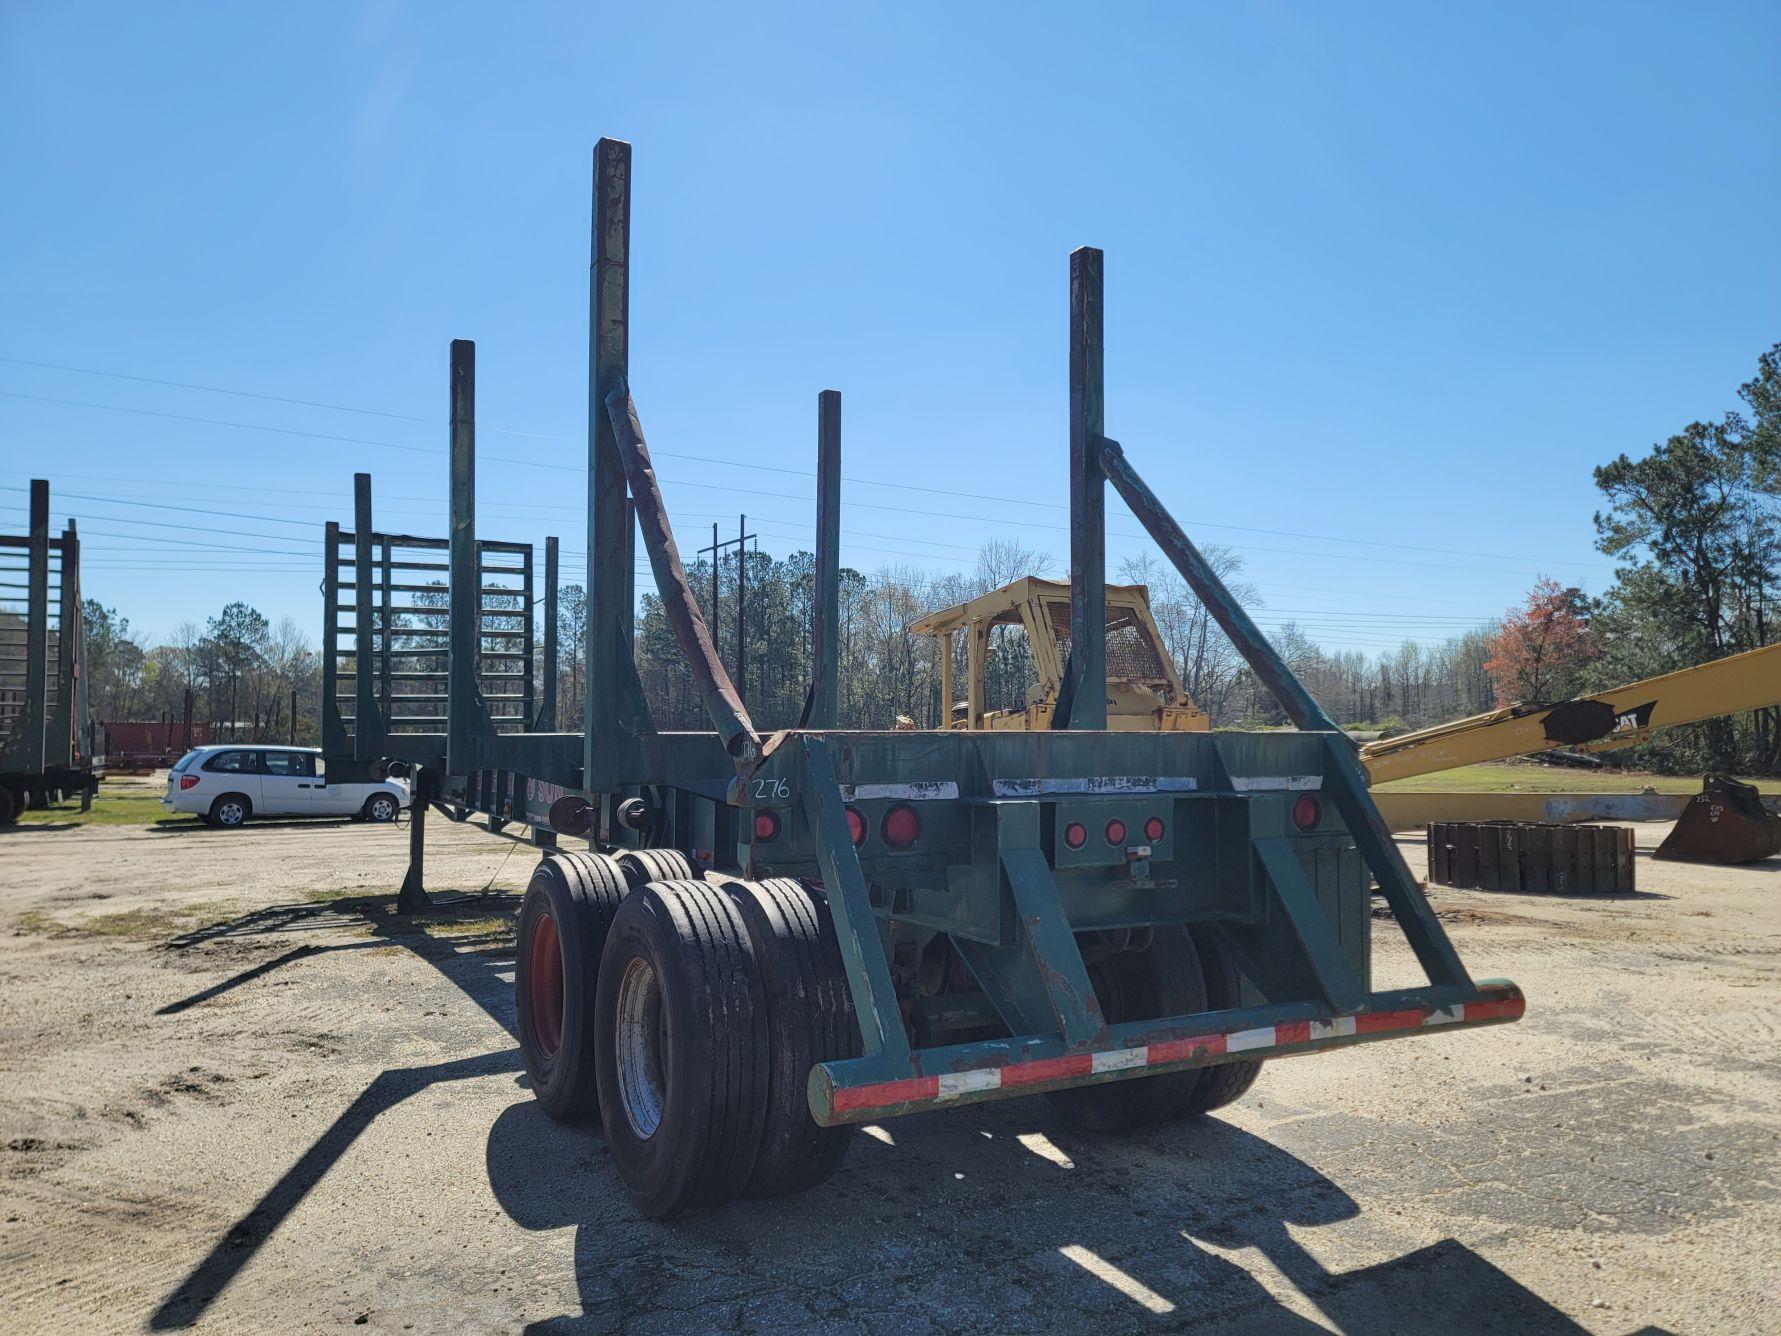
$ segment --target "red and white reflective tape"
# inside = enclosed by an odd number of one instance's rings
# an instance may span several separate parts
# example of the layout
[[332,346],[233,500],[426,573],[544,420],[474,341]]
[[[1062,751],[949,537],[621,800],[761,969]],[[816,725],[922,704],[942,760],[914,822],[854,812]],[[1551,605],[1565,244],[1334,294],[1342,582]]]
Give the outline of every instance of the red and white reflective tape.
[[1255,1028],[1185,1037],[1137,1046],[833,1089],[830,1106],[837,1117],[913,1104],[941,1104],[994,1091],[1011,1091],[1118,1071],[1183,1064],[1227,1054],[1254,1053],[1391,1033],[1408,1033],[1452,1024],[1469,1025],[1520,1019],[1526,1004],[1518,990],[1491,990],[1495,994],[1478,1001],[1430,1010],[1418,1008],[1340,1016],[1328,1021],[1296,1020]]

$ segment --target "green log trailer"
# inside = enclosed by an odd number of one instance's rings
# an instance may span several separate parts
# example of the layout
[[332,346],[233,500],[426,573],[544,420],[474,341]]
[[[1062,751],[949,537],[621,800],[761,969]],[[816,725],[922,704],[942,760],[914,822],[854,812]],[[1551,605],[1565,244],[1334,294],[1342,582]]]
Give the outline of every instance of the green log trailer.
[[79,573],[79,539],[72,518],[60,536],[50,534],[49,482],[39,479],[30,481],[28,534],[0,536],[0,825],[10,824],[25,808],[41,808],[78,793],[83,811],[89,810],[99,783],[92,757]]
[[[1304,689],[1103,430],[1102,253],[1084,247],[1070,257],[1071,659],[1052,732],[870,732],[836,728],[840,397],[818,396],[818,530],[812,685],[800,727],[762,737],[728,678],[681,563],[628,382],[630,146],[603,139],[595,152],[590,357],[587,690],[583,733],[543,732],[552,712],[526,719],[534,731],[500,731],[482,691],[488,652],[474,522],[474,350],[452,347],[449,575],[443,715],[426,727],[361,732],[355,764],[409,767],[417,792],[404,904],[420,909],[425,807],[528,824],[545,850],[522,904],[517,938],[516,1021],[533,1093],[553,1117],[600,1116],[618,1172],[646,1215],[672,1217],[743,1195],[779,1195],[820,1184],[842,1160],[850,1125],[1014,1095],[1045,1094],[1073,1124],[1109,1133],[1202,1113],[1237,1099],[1269,1058],[1520,1018],[1525,1004],[1513,983],[1471,980],[1378,815],[1354,748]],[[1101,683],[1105,680],[1103,485],[1110,481],[1302,731],[1284,734],[1108,732]],[[657,731],[633,661],[633,540],[641,534],[662,603],[714,727],[707,733]],[[355,613],[357,664],[376,659],[379,608],[367,479],[361,484],[353,604],[338,607],[340,534],[331,531],[327,614]],[[1378,992],[1370,983],[1370,888],[1375,882],[1430,982]],[[355,678],[356,721],[377,718],[374,684]]]

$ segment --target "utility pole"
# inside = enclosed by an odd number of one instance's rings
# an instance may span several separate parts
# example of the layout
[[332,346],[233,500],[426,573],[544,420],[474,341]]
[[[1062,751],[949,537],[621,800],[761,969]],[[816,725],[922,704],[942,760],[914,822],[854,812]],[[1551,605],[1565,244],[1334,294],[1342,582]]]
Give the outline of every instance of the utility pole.
[[699,555],[711,554],[712,572],[711,601],[708,614],[714,647],[718,642],[720,601],[719,588],[719,565],[723,553],[730,547],[738,548],[738,580],[735,684],[739,699],[746,700],[746,669],[745,658],[746,636],[746,581],[744,555],[747,542],[758,541],[758,535],[747,532],[745,514],[740,518],[738,539],[720,542],[717,522],[712,525],[712,545],[699,550]]
[[739,516],[737,614],[737,674],[735,683],[738,699],[746,705],[747,685],[746,658],[746,564],[746,514]]

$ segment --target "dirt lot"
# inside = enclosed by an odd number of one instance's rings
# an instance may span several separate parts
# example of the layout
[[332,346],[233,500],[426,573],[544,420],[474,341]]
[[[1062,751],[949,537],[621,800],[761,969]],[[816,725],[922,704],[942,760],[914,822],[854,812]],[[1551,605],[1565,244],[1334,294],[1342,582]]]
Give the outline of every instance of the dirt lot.
[[[1191,1326],[1216,1331],[1774,1331],[1781,1298],[1781,1066],[1781,862],[1752,870],[1693,869],[1639,860],[1637,896],[1571,901],[1439,889],[1433,894],[1474,974],[1515,978],[1530,999],[1523,1024],[1370,1046],[1273,1066],[1228,1117],[1112,1142],[1069,1133],[1039,1099],[902,1119],[860,1136],[836,1180],[801,1199],[748,1204],[668,1227],[637,1218],[608,1167],[598,1129],[554,1126],[530,1102],[511,1032],[511,923],[533,854],[486,832],[431,823],[433,889],[492,893],[411,923],[388,912],[405,863],[406,830],[343,824],[268,824],[238,832],[48,821],[0,833],[0,1289],[9,1330],[508,1330],[1039,1331]],[[1412,960],[1390,921],[1377,921],[1379,982],[1410,983]]]

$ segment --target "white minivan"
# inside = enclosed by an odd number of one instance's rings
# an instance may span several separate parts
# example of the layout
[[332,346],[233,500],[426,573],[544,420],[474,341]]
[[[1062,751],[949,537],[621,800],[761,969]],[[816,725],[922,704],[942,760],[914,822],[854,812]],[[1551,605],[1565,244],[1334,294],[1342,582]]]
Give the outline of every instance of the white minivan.
[[391,822],[409,803],[408,788],[400,781],[329,783],[320,749],[229,743],[201,746],[187,753],[171,768],[162,807],[170,812],[195,814],[209,824],[234,828],[253,816],[345,816],[379,822]]

